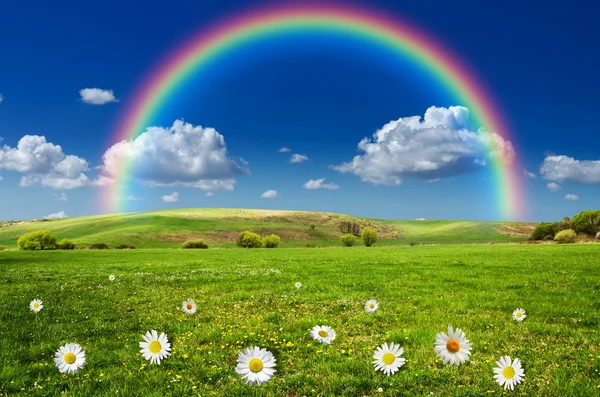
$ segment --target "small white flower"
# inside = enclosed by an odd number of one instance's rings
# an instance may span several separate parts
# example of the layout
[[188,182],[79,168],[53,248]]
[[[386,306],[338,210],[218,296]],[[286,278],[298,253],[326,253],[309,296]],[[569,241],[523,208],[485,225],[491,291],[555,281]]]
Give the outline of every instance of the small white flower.
[[468,360],[471,353],[471,343],[467,340],[463,331],[457,328],[455,332],[450,325],[448,328],[448,335],[442,332],[437,334],[434,351],[438,353],[438,357],[443,360],[444,364],[450,362],[451,365],[456,365],[458,366]]
[[189,299],[182,303],[182,309],[186,314],[190,314],[190,315],[195,313],[197,309],[197,306],[194,301],[195,300]]
[[331,327],[323,325],[322,327],[317,325],[311,330],[310,334],[313,339],[317,340],[325,344],[329,344],[335,339],[336,335],[335,331]]
[[498,367],[493,369],[495,373],[494,377],[499,385],[504,385],[504,389],[514,390],[514,386],[522,382],[525,376],[524,371],[518,358],[511,362],[511,358],[509,356],[505,356],[500,358],[497,362]]
[[113,274],[110,274],[112,275],[108,275],[110,276],[108,277],[110,281],[114,281],[116,278],[117,277]]
[[248,383],[252,385],[257,384],[259,386],[269,381],[275,373],[276,360],[272,353],[263,348],[255,347],[247,348],[238,355],[238,363],[235,371]]
[[376,359],[372,362],[374,365],[376,370],[380,370],[388,376],[397,372],[401,366],[405,364],[405,359],[401,357],[404,351],[399,345],[393,343],[388,347],[388,343],[385,343],[376,349],[373,358]]
[[35,299],[31,301],[29,305],[31,311],[38,312],[42,309],[43,309],[43,305],[41,300],[39,299]]
[[69,373],[74,374],[85,365],[86,359],[85,353],[80,345],[73,343],[68,343],[67,345],[61,346],[55,354],[54,360],[61,373]]
[[152,364],[156,363],[160,365],[160,361],[170,355],[171,347],[166,334],[162,333],[158,337],[157,331],[153,330],[148,332],[143,336],[144,342],[139,343],[141,349],[140,351],[146,360],[150,360]]
[[379,387],[377,391],[380,393],[384,392],[383,391],[383,388]]
[[378,310],[378,302],[375,300],[370,300],[366,302],[365,306],[364,306],[366,311],[370,313],[375,312]]
[[521,308],[517,308],[519,309],[514,310],[512,314],[513,320],[520,322],[524,320],[527,317],[525,313],[525,310]]
[[302,283],[298,282],[295,283],[295,288],[296,288],[298,289],[302,287]]

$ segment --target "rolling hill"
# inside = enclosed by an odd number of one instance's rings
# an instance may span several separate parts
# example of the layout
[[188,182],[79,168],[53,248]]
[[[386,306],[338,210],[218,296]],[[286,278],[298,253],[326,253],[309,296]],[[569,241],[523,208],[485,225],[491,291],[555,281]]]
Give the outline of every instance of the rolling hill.
[[[223,247],[233,246],[240,231],[251,230],[263,235],[274,233],[282,237],[282,247],[317,246],[340,246],[339,238],[342,234],[338,228],[341,221],[355,221],[363,227],[371,226],[376,228],[380,238],[378,245],[408,244],[412,242],[433,244],[505,242],[516,242],[525,240],[535,225],[531,223],[486,222],[480,221],[395,221],[371,219],[331,213],[295,211],[239,209],[175,209],[172,210],[92,216],[40,221],[28,221],[0,225],[0,245],[16,249],[18,237],[25,233],[37,230],[50,230],[60,239],[67,238],[72,240],[79,246],[102,242],[112,247],[119,244],[131,244],[138,248],[178,248],[182,242],[192,238],[204,238],[210,246]],[[315,225],[314,231],[310,225]]]

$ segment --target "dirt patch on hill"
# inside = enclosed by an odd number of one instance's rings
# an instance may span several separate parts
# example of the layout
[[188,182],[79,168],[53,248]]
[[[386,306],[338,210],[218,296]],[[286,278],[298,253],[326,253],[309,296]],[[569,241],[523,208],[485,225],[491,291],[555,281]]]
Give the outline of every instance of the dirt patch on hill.
[[[336,239],[340,237],[341,233],[329,230],[325,231],[313,231],[308,229],[292,228],[264,228],[262,229],[251,229],[249,230],[263,236],[274,234],[280,236],[282,240],[287,241],[295,240],[303,241],[325,239]],[[176,234],[164,233],[158,235],[158,240],[168,242],[184,242],[188,240],[200,238],[209,243],[234,243],[242,231],[224,230],[213,230],[215,231],[181,234]]]
[[536,226],[536,223],[511,223],[507,224],[504,224],[496,226],[496,231],[501,234],[507,235],[511,237],[529,237]]

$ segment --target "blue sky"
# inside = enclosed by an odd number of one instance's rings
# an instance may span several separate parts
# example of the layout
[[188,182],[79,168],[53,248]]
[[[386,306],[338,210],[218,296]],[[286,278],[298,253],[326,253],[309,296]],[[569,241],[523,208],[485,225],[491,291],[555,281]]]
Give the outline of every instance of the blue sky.
[[[473,162],[485,155],[476,151],[474,136],[464,156],[444,163],[446,141],[424,139],[425,133],[451,134],[466,126],[448,128],[430,123],[410,127],[407,117],[422,116],[432,105],[453,116],[448,107],[463,105],[411,63],[391,60],[388,53],[342,37],[295,34],[232,52],[213,65],[198,72],[157,117],[154,133],[147,135],[165,147],[162,158],[169,158],[179,141],[198,145],[200,137],[212,136],[212,146],[190,150],[189,156],[207,166],[190,173],[182,164],[160,167],[148,150],[148,142],[130,142],[128,147],[143,164],[130,192],[137,200],[127,201],[127,210],[147,210],[183,207],[239,207],[330,211],[387,219],[498,219],[489,166],[473,166]],[[75,216],[98,213],[99,187],[93,186],[106,152],[121,154],[109,141],[118,118],[146,74],[184,39],[212,21],[249,6],[247,2],[220,2],[172,1],[168,3],[105,1],[101,5],[59,1],[36,4],[4,4],[0,26],[0,96],[0,219],[31,219],[56,214]],[[600,153],[598,149],[597,94],[600,90],[600,53],[595,50],[600,32],[592,5],[572,2],[568,8],[540,3],[504,2],[501,7],[466,1],[451,4],[439,1],[412,2],[370,1],[370,6],[411,22],[449,47],[483,79],[506,117],[519,161],[535,177],[525,177],[528,206],[522,220],[552,220],[597,206],[600,198]],[[358,150],[359,141],[368,136],[370,150],[386,152],[389,142],[377,141],[372,135],[393,120],[389,134],[408,145],[408,154],[395,154],[382,158]],[[87,87],[112,91],[116,100],[99,105],[106,92],[80,92]],[[208,152],[230,165],[224,169],[202,157]],[[424,161],[436,167],[424,174],[417,165]],[[309,158],[299,163],[289,162],[294,153]],[[180,118],[191,126],[168,129]],[[278,193],[273,199],[260,196],[272,189]],[[291,152],[278,152],[284,146]]]

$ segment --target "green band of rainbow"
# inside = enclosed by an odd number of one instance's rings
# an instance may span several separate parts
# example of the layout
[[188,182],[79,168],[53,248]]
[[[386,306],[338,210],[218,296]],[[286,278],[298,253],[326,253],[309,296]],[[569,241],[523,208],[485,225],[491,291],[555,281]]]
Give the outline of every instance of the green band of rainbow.
[[[216,60],[222,55],[248,43],[291,32],[315,32],[343,34],[369,40],[376,46],[383,47],[393,53],[411,60],[418,66],[429,72],[457,100],[457,104],[468,107],[475,122],[487,131],[493,131],[506,140],[511,140],[499,111],[492,98],[476,79],[473,73],[446,49],[422,32],[402,21],[380,14],[362,9],[336,6],[281,6],[248,13],[226,20],[211,29],[201,31],[168,56],[149,76],[134,95],[118,124],[111,142],[133,139],[148,127],[153,125],[154,119],[164,105],[174,97],[184,82],[209,63]],[[514,219],[519,217],[523,204],[521,168],[516,164],[507,164],[500,156],[492,156],[490,159],[499,218]],[[115,175],[116,181],[105,193],[103,204],[108,212],[120,212],[128,192],[128,184],[133,165],[123,159],[118,167],[120,173]],[[490,139],[489,150],[496,149],[494,141]]]

